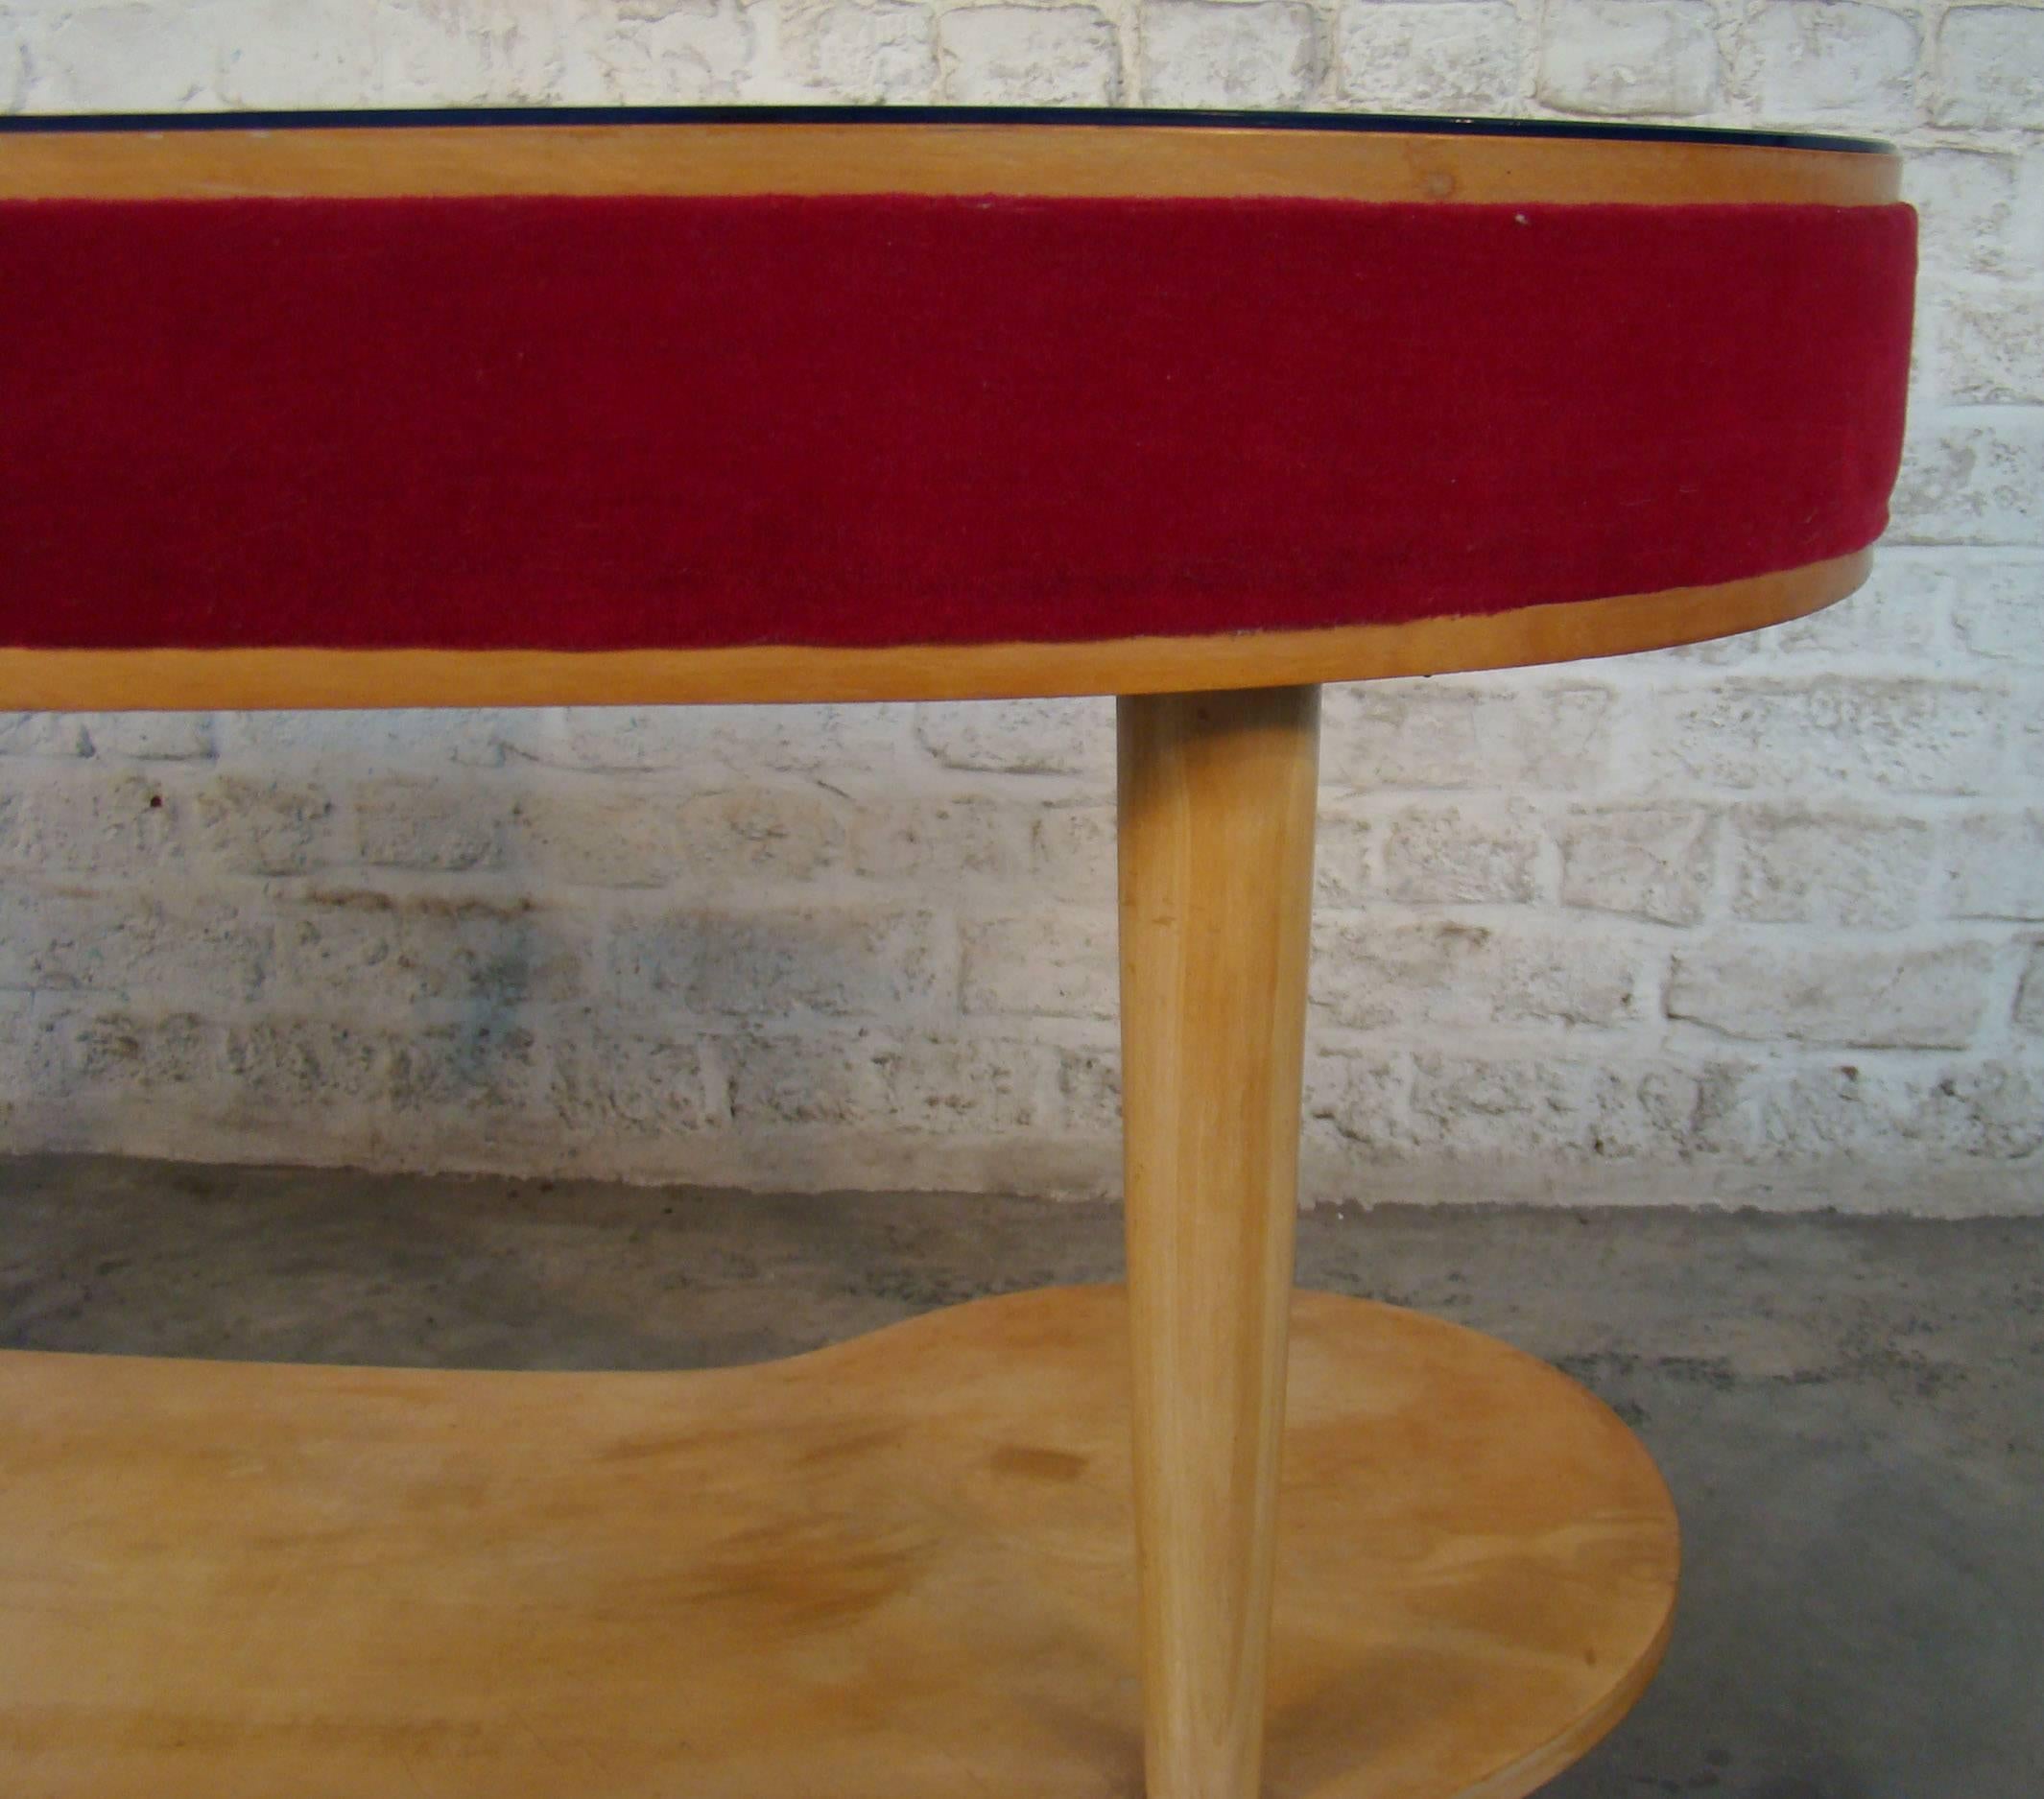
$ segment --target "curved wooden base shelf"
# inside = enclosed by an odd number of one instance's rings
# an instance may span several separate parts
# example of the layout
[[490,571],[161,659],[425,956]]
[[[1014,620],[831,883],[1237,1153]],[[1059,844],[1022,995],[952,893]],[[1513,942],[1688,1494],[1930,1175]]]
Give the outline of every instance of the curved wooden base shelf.
[[[440,1799],[945,1799],[963,1794],[1133,1799],[1141,1790],[1123,1291],[1058,1289],[963,1306],[780,1364],[680,1375],[382,1371],[22,1354],[0,1357],[0,1789],[56,1799],[352,1799],[403,1792]],[[1667,1493],[1644,1450],[1611,1412],[1557,1372],[1493,1340],[1427,1317],[1353,1299],[1296,1296],[1265,1779],[1270,1799],[1512,1799],[1575,1759],[1627,1710],[1657,1662],[1676,1592],[1677,1528]]]

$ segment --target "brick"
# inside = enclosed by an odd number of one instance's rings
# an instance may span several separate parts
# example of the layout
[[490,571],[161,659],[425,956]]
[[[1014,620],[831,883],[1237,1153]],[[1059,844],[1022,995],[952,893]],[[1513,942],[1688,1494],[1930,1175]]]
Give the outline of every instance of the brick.
[[373,768],[380,774],[406,768],[438,770],[447,766],[488,768],[503,764],[507,740],[524,740],[547,715],[520,710],[315,710],[298,712],[267,711],[218,715],[215,723],[222,760],[253,765],[268,772],[311,764]]
[[996,1040],[947,1040],[864,1031],[738,1037],[719,1045],[729,1074],[733,1120],[741,1126],[823,1125],[944,1136],[986,1136],[1041,1129],[1048,1117],[1059,1077],[1059,1054],[1043,1043]]
[[581,997],[586,986],[580,924],[573,914],[524,900],[495,901],[417,893],[397,896],[370,890],[324,889],[265,911],[277,921],[277,983],[287,994],[320,1005],[338,995],[372,994],[385,1006],[444,1001],[499,1007]]
[[1057,1051],[1056,1089],[1059,1128],[1081,1136],[1118,1137],[1122,1124],[1120,1063],[1117,1050],[1081,1046],[1060,1046]]
[[1962,817],[1954,823],[1945,860],[1944,910],[1954,917],[2044,921],[2044,812],[1984,813]]
[[1994,129],[2044,127],[2044,12],[2032,5],[1956,6],[1946,12],[1938,32],[1938,94],[1934,116],[1940,125]]
[[677,810],[681,856],[680,879],[697,886],[750,888],[769,882],[801,883],[843,862],[845,832],[829,801],[817,793],[758,786],[740,786],[730,790],[686,799]]
[[2032,134],[2024,140],[2024,148],[2019,156],[2016,182],[2017,201],[2010,221],[2006,250],[2008,272],[2032,273],[2044,256],[2044,143]]
[[1917,919],[1936,857],[1935,830],[1922,820],[1881,814],[1792,807],[1738,807],[1731,815],[1730,886],[1732,914],[1744,920],[1853,929],[1897,929]]
[[75,1015],[53,1008],[46,1001],[38,1013],[36,996],[0,987],[0,1137],[13,1153],[49,1146],[33,1120],[39,1101],[71,1100],[66,1111],[75,1106],[78,1079],[67,1060],[71,1037],[83,1021]]
[[270,981],[276,934],[272,920],[207,897],[160,899],[131,888],[107,894],[10,883],[0,886],[0,986],[145,996],[156,1006],[251,1001],[264,993]]
[[1379,829],[1369,813],[1355,801],[1322,801],[1318,818],[1315,862],[1316,906],[1323,908],[1356,907],[1379,888],[1372,848]]
[[411,1112],[531,1116],[542,1092],[541,1064],[534,1032],[523,1027],[484,1022],[429,1025],[394,1035],[390,1042],[386,1108],[399,1117]]
[[389,1098],[391,1043],[388,1034],[365,1025],[314,1016],[274,1014],[226,1027],[223,1033],[222,1063],[231,1088],[230,1110],[258,1120],[295,1112],[329,1113],[343,1104],[376,1106]]
[[1956,636],[1968,652],[1988,661],[2029,668],[2044,668],[2044,557],[2016,555],[1966,562],[1959,568],[1951,608]]
[[1030,866],[1032,831],[1043,827],[1038,809],[1024,799],[924,798],[862,805],[852,819],[849,851],[851,866],[861,876],[907,886],[972,880],[1012,883],[1022,879]]
[[1706,0],[1557,0],[1547,9],[1535,89],[1541,103],[1559,110],[1604,115],[1691,115],[1710,109],[1718,101],[1720,70],[1714,13]]
[[1955,148],[1913,150],[1903,168],[1904,197],[1918,209],[1919,251],[1926,272],[1991,275],[2008,272],[2018,201],[2018,162],[2007,154]]
[[29,47],[22,30],[23,21],[12,12],[0,12],[0,114],[12,113],[22,109],[29,88]]
[[88,740],[89,753],[144,761],[209,760],[216,754],[212,716],[204,713],[129,712],[89,715],[78,720]]
[[1285,0],[1152,0],[1143,9],[1142,70],[1145,104],[1163,107],[1279,108],[1298,106],[1318,90],[1322,63],[1319,15],[1313,7]]
[[1896,1104],[1885,1076],[1851,1063],[1816,1066],[1779,1062],[1743,1071],[1722,1129],[1723,1148],[1744,1160],[1787,1161],[1859,1159],[1893,1151]]
[[[563,101],[570,97],[563,49],[554,11],[512,0],[465,0],[458,10],[431,0],[387,0],[376,16],[384,103],[395,107],[440,107],[492,103]],[[608,25],[622,36],[625,20],[593,19],[585,12],[574,16],[581,31]],[[646,73],[670,74],[648,49]],[[606,60],[630,62],[630,51],[620,48]],[[625,100],[624,83],[606,98]],[[696,8],[677,10],[693,20]]]
[[1920,1077],[1913,1081],[1909,1103],[1898,1120],[1897,1135],[1904,1143],[1922,1145],[1941,1159],[2013,1159],[2030,1156],[2044,1147],[2044,1079],[2035,1068],[1993,1061],[1959,1066],[1927,1080]]
[[222,1076],[225,1035],[210,1020],[188,1010],[162,1014],[117,1013],[75,1018],[65,1035],[65,1062],[67,1078],[101,1098],[112,1093],[157,1094],[211,1084]]
[[195,841],[226,869],[253,875],[273,876],[304,873],[336,860],[335,802],[324,789],[223,774],[194,793]]
[[[739,99],[747,94],[761,59],[761,13],[739,0],[679,0],[678,4],[612,9],[588,7],[570,10],[563,21],[558,79],[537,78],[547,98],[587,104],[687,104]],[[547,46],[544,36],[530,46],[513,37],[506,43],[508,73],[522,63],[529,71]]]
[[92,746],[81,715],[38,713],[0,714],[0,756],[69,759],[92,755]]
[[946,98],[961,104],[1106,106],[1118,100],[1120,85],[1120,47],[1114,25],[1093,7],[1000,4],[961,8],[943,14],[939,25],[939,51]]
[[1336,38],[1341,90],[1347,98],[1379,109],[1393,103],[1399,107],[1434,112],[1517,111],[1521,94],[1521,31],[1516,8],[1500,0],[1345,0],[1338,12]]
[[1530,903],[1535,896],[1539,836],[1526,808],[1469,804],[1408,807],[1390,824],[1384,847],[1385,890],[1390,899],[1406,904]]
[[1775,1063],[1746,1070],[1725,1132],[1726,1150],[1746,1160],[1824,1161],[1891,1165],[1900,1153],[1918,1166],[1972,1160],[2008,1160],[2033,1153],[2044,1142],[2044,1095],[2034,1072],[2008,1062],[1950,1063],[1928,1070]]
[[1748,631],[1692,643],[1670,646],[1652,652],[1662,663],[1694,665],[1715,669],[1751,662],[1766,655],[1772,627],[1759,631]]
[[[912,722],[920,708],[900,702],[868,704],[730,706],[670,708],[666,716],[686,714],[697,722],[678,766],[722,763],[743,778],[755,779],[770,771],[820,779],[841,790],[864,776],[867,784],[891,792],[897,786],[896,771],[907,759]],[[997,712],[1005,708],[983,701],[982,706]]]
[[925,7],[888,0],[823,0],[822,4],[794,6],[782,18],[782,45],[790,69],[811,88],[840,101],[921,103],[935,98],[938,77],[933,13]]
[[1082,774],[1111,779],[1115,757],[1115,726],[1111,702],[1098,699],[1041,699],[993,704],[983,700],[918,706],[914,732],[924,750],[944,768],[960,771],[1026,774]]
[[1477,685],[1438,680],[1363,683],[1331,691],[1324,771],[1330,780],[1367,792],[1386,787],[1443,788],[1494,787],[1566,789],[1592,784],[1603,777],[1609,763],[1614,699],[1608,688],[1573,683],[1551,686]]
[[[491,729],[518,760],[582,772],[614,773],[681,771],[698,791],[772,771],[828,777],[836,786],[865,768],[888,777],[918,708],[903,704],[676,706],[648,708],[582,707],[504,714]],[[999,714],[1007,707],[975,701],[977,709]]]
[[1345,1157],[1360,1153],[1367,1160],[1384,1160],[1411,1146],[1412,1136],[1405,1106],[1412,1077],[1407,1058],[1397,1053],[1321,1053],[1309,1056],[1305,1071],[1303,1104],[1305,1136],[1340,1148]]
[[181,851],[182,805],[146,773],[88,764],[76,768],[60,765],[10,780],[0,791],[0,862],[43,874],[128,880],[158,880]]
[[726,911],[704,907],[619,921],[613,928],[608,963],[608,989],[627,1006],[681,1004],[698,1012],[731,1017],[778,1018],[796,1011],[846,1017],[894,1015],[936,1004],[947,985],[948,959],[939,953],[937,918],[925,912],[815,906]]
[[455,872],[498,867],[504,863],[504,839],[509,810],[493,792],[481,792],[471,783],[443,777],[394,776],[373,781],[356,791],[354,804],[357,849],[361,861],[374,866]]
[[169,111],[216,108],[223,99],[215,34],[195,23],[186,9],[162,7],[144,0],[118,0],[114,3],[79,5],[48,28],[36,64],[47,72],[37,103],[53,111]]
[[2020,982],[2014,1010],[2014,1021],[2018,1029],[2031,1034],[2044,1036],[2044,943],[2032,946]]
[[229,107],[248,109],[361,106],[366,93],[375,93],[380,73],[376,34],[373,23],[352,0],[239,0],[231,32],[218,33],[199,24],[192,36],[221,44],[217,90]]
[[1311,978],[1313,999],[1337,1024],[1353,1030],[1558,1023],[1600,1027],[1618,1026],[1640,1014],[1637,953],[1604,934],[1519,927],[1509,932],[1458,922],[1390,924],[1338,915],[1317,919]]
[[2044,410],[2009,408],[1987,418],[1966,414],[1934,419],[1911,434],[1892,505],[1891,540],[1905,543],[2044,546]]
[[504,859],[526,878],[541,884],[607,888],[661,888],[677,881],[692,854],[678,798],[674,793],[644,792],[630,785],[593,781],[532,788],[515,800],[504,826]]
[[1113,806],[1085,805],[1036,809],[1029,829],[1029,872],[1038,890],[1058,904],[1110,908],[1116,903],[1118,881],[1118,823]]
[[1703,1025],[1723,1035],[1761,1043],[1780,1039],[1844,1047],[1961,1049],[1970,1042],[1982,1020],[1992,956],[1984,946],[1968,943],[1931,948],[1824,949],[1804,941],[1750,943],[1727,941],[1676,954],[1665,999],[1669,1017]]
[[926,1134],[989,1135],[1036,1131],[1045,1125],[1059,1076],[1058,1053],[1052,1047],[1030,1041],[909,1039],[879,1047],[874,1057],[882,1084],[885,1121],[890,1126]]
[[975,921],[965,926],[963,936],[962,989],[965,1012],[1110,1019],[1118,1015],[1118,935],[1112,914],[1036,911],[1024,916]]
[[1414,1139],[1448,1154],[1493,1159],[1565,1156],[1578,1159],[1673,1158],[1691,1148],[1703,1092],[1698,1074],[1666,1066],[1626,1071],[1542,1054],[1495,1056],[1422,1053],[1415,1056],[1410,1103]]
[[2000,284],[1990,293],[1962,293],[1947,296],[1942,315],[1943,363],[1946,389],[1951,397],[1965,402],[2044,402],[2044,284]]
[[1923,48],[1919,27],[1899,12],[1852,0],[1770,0],[1751,20],[1745,36],[1741,85],[1750,96],[1761,118],[1773,125],[1805,120],[1895,129],[1914,121],[1921,114],[1916,93]]
[[1561,900],[1567,906],[1676,925],[1695,923],[1704,915],[1713,881],[1718,833],[1713,816],[1697,808],[1628,806],[1579,811],[1562,819],[1556,832],[1561,858]]
[[1841,602],[1747,638],[1772,661],[1850,656],[1918,657],[1935,649],[1948,580],[1942,558],[1905,550],[1889,550],[1877,556],[1869,581]]
[[719,1040],[716,1051],[726,1072],[732,1121],[740,1128],[830,1125],[844,1127],[885,1127],[889,1122],[889,1099],[874,1051],[893,1039],[864,1029],[856,1033],[806,1030],[801,1033],[749,1036]]
[[621,708],[569,707],[522,714],[500,735],[519,758],[551,767],[588,771],[624,772],[723,768],[715,709],[689,707]]
[[702,1129],[716,1120],[705,1080],[701,1044],[691,1035],[634,1032],[614,1029],[599,1014],[582,1013],[558,1042],[545,1080],[549,1108],[579,1137],[654,1136]]
[[1867,786],[1901,793],[1976,793],[1991,790],[1999,775],[2004,737],[2002,698],[1993,688],[1911,677],[1822,677],[1794,681],[1737,676],[1699,690],[1672,692],[1662,697],[1648,762],[1651,779],[1662,784],[1687,781],[1731,790]]

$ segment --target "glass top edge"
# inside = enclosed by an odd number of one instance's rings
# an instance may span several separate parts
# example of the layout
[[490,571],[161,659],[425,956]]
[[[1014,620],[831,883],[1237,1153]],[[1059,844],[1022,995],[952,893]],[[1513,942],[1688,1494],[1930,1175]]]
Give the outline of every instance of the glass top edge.
[[1036,125],[1122,128],[1167,127],[1431,134],[1738,146],[1891,155],[1894,146],[1879,139],[1818,133],[1625,123],[1438,115],[1155,108],[842,106],[520,107],[18,115],[0,116],[0,134],[43,132],[345,130],[397,127],[570,126],[725,124]]

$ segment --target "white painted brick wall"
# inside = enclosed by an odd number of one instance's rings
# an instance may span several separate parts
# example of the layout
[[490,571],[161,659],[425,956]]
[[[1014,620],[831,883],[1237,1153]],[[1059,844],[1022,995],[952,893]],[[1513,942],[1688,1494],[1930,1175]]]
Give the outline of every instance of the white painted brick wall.
[[956,9],[942,15],[938,24],[944,92],[955,104],[969,105],[1105,106],[1115,104],[1120,94],[1120,41],[1113,23],[1104,12],[1083,5],[1031,6],[998,4]]
[[[1908,468],[1876,582],[1840,609],[1752,639],[1581,667],[1348,688],[1328,696],[1307,1142],[1310,1196],[1740,1201],[1944,1210],[2044,1206],[2044,7],[1845,0],[632,0],[113,2],[0,0],[0,107],[35,110],[444,103],[868,100],[1426,108],[1873,130],[1906,145],[1926,257]],[[0,1145],[815,1186],[906,1184],[1101,1194],[1116,1182],[1111,707],[1096,702],[774,709],[0,719]]]
[[1543,17],[1534,96],[1547,108],[1595,115],[1699,115],[1715,107],[1723,90],[1723,55],[1718,36],[1720,18],[1712,0],[1551,0]]

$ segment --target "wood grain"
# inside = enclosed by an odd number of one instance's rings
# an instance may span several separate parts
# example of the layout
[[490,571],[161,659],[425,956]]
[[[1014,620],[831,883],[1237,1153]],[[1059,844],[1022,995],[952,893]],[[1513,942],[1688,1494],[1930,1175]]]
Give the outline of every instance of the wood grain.
[[1120,947],[1126,1215],[1133,1363],[1134,1463],[1149,1799],[1254,1799],[1258,1792],[1294,1244],[1318,765],[1319,690],[1312,687],[1123,698],[1119,704]]
[[1181,692],[1310,684],[1515,666],[1633,652],[1734,634],[1800,617],[1848,595],[1867,578],[1870,550],[1730,583],[1407,623],[1201,636],[851,649],[770,645],[710,650],[582,652],[404,650],[35,650],[0,647],[0,710],[131,710],[568,705],[893,700]]
[[1317,686],[1136,696],[1120,700],[1120,952],[1122,963],[1122,1122],[1134,1381],[1134,1469],[1149,1795],[1153,1799],[1256,1799],[1263,1750],[1263,1684],[1270,1622],[1294,1235],[1298,1215],[1298,1129],[1321,709]]
[[1150,1799],[1256,1799],[1263,1742],[1263,1706],[1294,1235],[1298,1215],[1298,1129],[1321,711],[1317,686],[1135,697],[1120,701],[1120,959],[1122,963],[1122,1127],[1134,1375],[1134,1463]]
[[[784,1363],[701,1374],[490,1374],[251,1365],[26,1354],[0,1356],[0,1791],[53,1799],[1133,1799],[1140,1748],[1124,1300],[1118,1289],[1068,1289],[967,1305]],[[1303,1293],[1295,1301],[1265,1792],[1276,1799],[1515,1799],[1576,1757],[1621,1715],[1652,1672],[1670,1619],[1677,1544],[1668,1495],[1641,1446],[1607,1409],[1549,1367],[1459,1327],[1358,1301]]]
[[1433,202],[1804,203],[1849,205],[1890,203],[1900,192],[1897,155],[1748,144],[1548,138],[1204,126],[749,122],[737,124],[506,125],[172,131],[17,132],[0,135],[0,199],[564,194],[949,193],[1057,196],[1288,196]]

